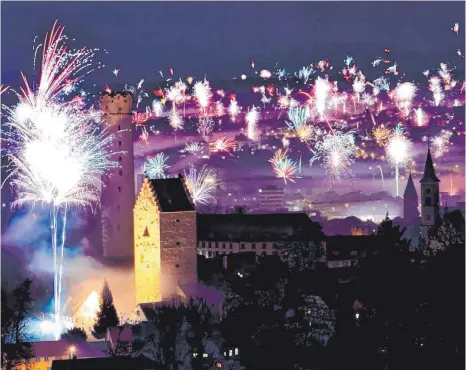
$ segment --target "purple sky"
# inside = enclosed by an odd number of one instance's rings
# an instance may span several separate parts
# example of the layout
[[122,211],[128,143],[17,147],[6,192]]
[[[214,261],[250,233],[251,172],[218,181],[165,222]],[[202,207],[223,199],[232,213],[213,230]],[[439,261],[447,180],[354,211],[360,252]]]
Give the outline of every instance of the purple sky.
[[124,82],[134,83],[144,77],[147,82],[158,77],[158,71],[173,67],[178,75],[202,75],[207,72],[209,79],[230,78],[248,69],[251,58],[260,66],[271,69],[276,61],[290,70],[325,57],[339,64],[347,54],[352,55],[361,67],[382,54],[385,47],[392,48],[392,57],[406,73],[414,73],[413,78],[421,77],[422,68],[438,67],[439,61],[453,60],[457,65],[456,50],[464,47],[464,31],[458,37],[449,30],[456,21],[464,28],[465,2],[377,2],[257,2],[253,3],[211,2],[196,3],[114,2],[2,2],[2,82],[16,84],[20,68],[30,74],[32,67],[31,45],[35,35],[43,36],[56,17],[65,27],[65,32],[79,44],[109,50],[106,60],[108,68],[91,76],[96,83],[115,83],[116,78],[110,72],[115,67],[121,67],[120,79]]

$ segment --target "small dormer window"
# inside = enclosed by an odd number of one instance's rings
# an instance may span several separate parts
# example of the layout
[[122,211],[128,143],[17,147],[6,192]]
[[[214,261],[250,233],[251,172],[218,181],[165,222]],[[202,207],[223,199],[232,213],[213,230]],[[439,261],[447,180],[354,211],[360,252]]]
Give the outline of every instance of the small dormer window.
[[180,222],[180,219],[176,219],[176,222]]
[[176,242],[176,245],[179,246],[180,244],[180,242]]
[[178,264],[176,264],[175,267],[178,268],[181,266]]

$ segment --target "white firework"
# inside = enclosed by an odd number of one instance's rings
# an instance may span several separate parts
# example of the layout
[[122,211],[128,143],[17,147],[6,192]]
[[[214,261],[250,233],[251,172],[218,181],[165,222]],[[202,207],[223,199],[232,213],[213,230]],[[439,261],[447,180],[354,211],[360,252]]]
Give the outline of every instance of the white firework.
[[206,137],[212,133],[214,126],[214,122],[212,118],[207,116],[203,117],[199,117],[198,126],[198,132],[204,137]]
[[201,153],[204,149],[204,145],[202,142],[196,141],[192,141],[187,143],[186,144],[184,150],[184,151],[192,154],[196,154]]
[[203,114],[205,114],[211,98],[212,96],[211,88],[209,82],[206,80],[202,81],[199,81],[194,84],[193,91],[194,89],[193,96],[196,98],[199,105]]
[[256,138],[257,125],[259,118],[259,112],[257,108],[253,106],[246,115],[245,119],[247,124],[247,137],[251,140],[255,140]]
[[145,175],[151,179],[158,179],[165,178],[165,170],[171,167],[165,164],[169,157],[165,157],[164,153],[158,153],[154,158],[148,158],[145,162],[143,166],[143,171]]
[[412,146],[411,141],[407,138],[401,125],[398,124],[390,137],[386,147],[386,151],[387,159],[394,165],[395,169],[396,192],[396,196],[400,195],[399,194],[399,169],[400,169],[407,165],[411,158],[411,150]]
[[216,190],[218,184],[218,180],[211,171],[204,165],[201,170],[197,170],[194,165],[190,165],[188,172],[184,171],[184,176],[186,183],[188,189],[189,189],[193,202],[197,205],[203,204],[206,205],[215,197],[211,194]]

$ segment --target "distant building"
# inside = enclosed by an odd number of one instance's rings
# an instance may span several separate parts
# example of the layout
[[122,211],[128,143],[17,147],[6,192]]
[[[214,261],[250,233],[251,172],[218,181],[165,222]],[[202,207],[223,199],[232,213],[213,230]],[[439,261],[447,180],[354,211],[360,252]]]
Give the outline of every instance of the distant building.
[[140,370],[159,369],[161,366],[154,361],[143,356],[134,358],[127,356],[114,356],[116,357],[96,358],[90,358],[86,359],[78,358],[74,360],[62,360],[54,361],[51,369],[54,370]]
[[403,197],[403,212],[404,224],[406,227],[404,237],[411,240],[411,248],[416,249],[419,243],[420,229],[420,219],[418,207],[419,200],[418,199],[418,195],[411,175],[410,173]]
[[198,234],[198,243],[197,250],[199,254],[209,258],[219,255],[226,255],[243,252],[254,252],[258,255],[270,255],[277,254],[284,243],[305,241],[315,246],[315,240],[319,240],[323,235],[320,225],[314,222],[304,213],[278,213],[274,214],[198,214],[197,218]]
[[273,185],[269,185],[262,189],[260,189],[259,200],[259,205],[261,210],[274,211],[279,210],[284,208],[284,189]]
[[196,210],[181,174],[178,178],[150,180],[145,178],[134,207],[134,263],[136,303],[156,302],[168,299],[178,294],[178,286],[181,285],[197,283],[196,228]]
[[356,266],[359,260],[368,256],[369,254],[374,253],[380,244],[380,238],[375,235],[364,235],[360,236],[344,235],[338,235],[334,236],[326,236],[325,250],[326,262],[328,268],[337,268],[352,267]]

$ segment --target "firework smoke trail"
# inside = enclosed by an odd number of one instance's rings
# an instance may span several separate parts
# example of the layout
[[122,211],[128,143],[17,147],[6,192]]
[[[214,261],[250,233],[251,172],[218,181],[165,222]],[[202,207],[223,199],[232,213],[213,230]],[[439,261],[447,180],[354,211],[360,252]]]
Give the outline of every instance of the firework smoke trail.
[[289,109],[288,112],[288,116],[291,122],[285,121],[288,127],[295,132],[297,136],[302,140],[300,141],[305,141],[309,140],[312,136],[313,132],[312,127],[308,123],[310,116],[310,110],[308,106],[302,107],[304,106],[298,106],[300,107]]
[[188,189],[189,189],[193,202],[197,205],[202,204],[207,205],[209,200],[214,198],[212,194],[216,188],[218,183],[218,179],[214,176],[210,170],[204,165],[200,171],[197,170],[194,165],[190,165],[188,172],[184,171],[184,176],[186,183]]
[[251,110],[248,111],[245,118],[247,125],[247,137],[251,140],[255,140],[256,138],[256,129],[259,118],[259,112],[257,108],[253,106]]
[[317,111],[320,115],[322,121],[323,120],[324,114],[326,107],[326,103],[330,92],[332,88],[331,84],[325,79],[319,77],[315,82],[314,88],[315,104]]
[[197,154],[202,152],[204,148],[204,144],[200,142],[196,141],[190,141],[192,142],[188,142],[185,146],[184,151],[193,154]]
[[164,153],[159,153],[154,157],[146,160],[143,166],[143,171],[145,175],[151,179],[158,179],[165,178],[165,169],[171,168],[166,163],[169,157],[165,157]]
[[322,166],[328,175],[331,184],[339,180],[344,176],[352,176],[351,166],[354,162],[354,155],[357,148],[355,142],[353,132],[343,133],[335,130],[333,134],[327,134],[322,141],[317,142],[315,146],[315,153],[310,162],[311,167],[314,161],[320,161]]
[[417,87],[411,82],[405,82],[398,85],[394,90],[394,97],[395,103],[400,111],[404,111],[404,115],[408,117],[411,107],[412,101],[416,93]]
[[382,182],[383,191],[385,191],[385,186],[384,177],[382,169],[380,165],[377,165],[377,168],[379,168]]
[[199,81],[194,84],[193,91],[194,89],[193,96],[196,98],[201,110],[201,112],[204,116],[206,114],[206,110],[209,105],[212,94],[210,85],[208,81],[204,80],[205,81]]
[[430,78],[429,83],[429,88],[432,93],[433,93],[433,97],[435,106],[439,106],[444,96],[444,95],[442,91],[441,82],[439,78],[435,76],[434,76]]
[[[63,27],[57,27],[55,22],[50,33],[46,34],[43,46],[41,70],[37,90],[30,86],[24,76],[25,87],[18,97],[21,102],[12,109],[5,107],[8,120],[6,124],[9,128],[2,139],[9,145],[6,151],[10,166],[11,185],[17,194],[17,198],[13,203],[13,208],[29,204],[33,207],[39,203],[50,205],[54,278],[54,312],[57,337],[61,329],[61,299],[63,264],[67,214],[69,208],[79,206],[93,206],[99,203],[99,190],[102,184],[101,177],[107,169],[119,165],[110,159],[110,148],[113,137],[99,127],[100,113],[92,111],[83,112],[80,100],[76,99],[65,103],[58,98],[69,81],[77,82],[81,77],[76,77],[78,73],[86,73],[85,68],[91,65],[93,53],[85,52],[83,47],[78,53],[69,52],[64,44]],[[62,225],[61,241],[58,240],[58,227],[60,216]]]
[[231,150],[236,147],[236,143],[233,139],[225,137],[221,137],[216,140],[214,144],[214,151],[217,152],[225,152],[232,156],[231,151]]
[[411,157],[411,149],[412,145],[410,140],[406,136],[402,127],[399,123],[394,130],[387,144],[386,149],[386,154],[388,159],[395,167],[396,192],[396,196],[399,197],[399,169],[405,167]]
[[275,152],[274,156],[269,160],[276,177],[283,179],[285,184],[287,184],[287,180],[295,182],[292,178],[298,170],[297,164],[293,161],[289,159],[287,155],[287,151],[283,151],[280,149]]

